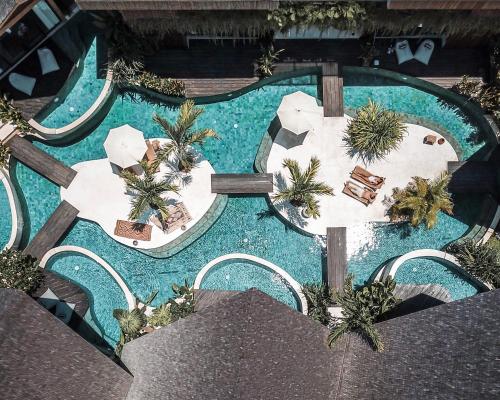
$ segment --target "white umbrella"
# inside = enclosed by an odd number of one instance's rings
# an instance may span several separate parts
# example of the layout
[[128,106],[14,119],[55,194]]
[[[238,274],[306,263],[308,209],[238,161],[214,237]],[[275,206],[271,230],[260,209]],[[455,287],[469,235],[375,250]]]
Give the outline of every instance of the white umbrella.
[[283,134],[288,136],[294,145],[302,143],[306,135],[313,127],[315,121],[321,121],[321,108],[318,106],[315,98],[303,92],[300,91],[284,96],[277,112],[280,122]]
[[122,168],[127,168],[138,164],[143,157],[147,149],[143,133],[127,124],[110,130],[108,135],[104,143],[104,147],[107,155],[110,162],[117,165]]

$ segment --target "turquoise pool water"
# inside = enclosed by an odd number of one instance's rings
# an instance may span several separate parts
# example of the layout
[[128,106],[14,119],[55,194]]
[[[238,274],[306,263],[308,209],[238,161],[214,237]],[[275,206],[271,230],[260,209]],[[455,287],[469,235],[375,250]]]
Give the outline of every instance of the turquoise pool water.
[[80,77],[64,100],[60,98],[60,104],[51,113],[48,117],[43,120],[43,126],[51,128],[57,128],[62,127],[74,121],[86,112],[98,97],[105,83],[105,79],[97,79],[96,54],[96,41],[95,38],[89,49],[84,61],[83,71]]
[[395,275],[395,279],[398,283],[413,284],[439,284],[443,281],[448,282],[447,288],[454,300],[473,295],[477,293],[477,291],[471,282],[463,278],[458,278],[451,268],[440,262],[429,259],[420,258],[409,260],[402,264]]
[[82,255],[71,253],[63,253],[52,258],[47,266],[52,271],[76,283],[83,288],[89,297],[91,304],[92,317],[99,321],[99,327],[101,334],[113,347],[119,337],[120,332],[118,323],[112,316],[113,309],[118,308],[128,309],[126,298],[121,289],[113,278],[96,262]]
[[[269,212],[268,205],[264,197],[231,197],[220,217],[203,236],[177,254],[165,259],[155,259],[114,242],[95,223],[79,220],[62,243],[85,247],[103,258],[116,269],[137,297],[144,299],[156,288],[159,292],[154,304],[158,304],[171,296],[171,284],[181,282],[187,277],[192,283],[196,275],[203,266],[213,259],[228,253],[242,252],[264,258],[282,267],[299,283],[321,281],[324,247],[324,238],[306,236],[290,228]],[[222,140],[209,142],[202,150],[217,172],[253,172],[253,163],[261,140],[270,123],[283,96],[299,89],[316,97],[316,85],[282,84],[262,88],[232,100],[204,106],[205,112],[197,123],[199,127],[211,127],[218,131]],[[382,224],[370,224],[348,227],[348,270],[355,274],[355,284],[364,284],[382,264],[391,258],[419,248],[440,248],[466,233],[480,210],[481,198],[457,198],[454,216],[441,215],[436,228],[432,230],[403,228]],[[368,101],[369,96],[378,96],[388,108],[403,112],[402,100],[410,98],[414,105],[410,111],[415,115],[424,115],[433,122],[446,127],[456,138],[467,158],[484,145],[470,140],[476,133],[475,127],[464,119],[457,110],[426,93],[405,86],[354,86],[345,88],[346,106],[355,107]],[[108,115],[90,135],[69,146],[55,147],[37,143],[44,150],[69,165],[87,160],[105,157],[103,143],[109,129],[127,123],[142,130],[148,138],[162,136],[161,132],[150,118],[155,111],[172,120],[177,115],[175,109],[117,98]],[[60,202],[58,188],[21,164],[17,165],[16,174],[28,206],[32,238]],[[74,270],[75,261],[69,256],[63,256],[51,267],[91,291],[96,304],[107,297],[108,277],[97,274],[90,276]],[[472,286],[465,290],[455,284],[460,278],[452,274],[446,274],[436,278],[458,298],[469,295],[475,290]],[[95,312],[96,321],[109,337],[118,339],[111,312]],[[254,280],[253,285],[264,289],[269,282],[265,276],[250,274]],[[457,118],[460,122],[450,123]]]
[[3,183],[4,182],[0,182],[0,214],[1,218],[0,229],[0,250],[3,249],[8,242],[10,238],[12,222],[11,212],[6,189]]
[[255,287],[271,296],[295,309],[300,310],[296,297],[294,295],[293,290],[280,275],[257,264],[246,260],[231,260],[219,263],[208,271],[201,284],[201,288],[206,289],[228,290],[243,291]]

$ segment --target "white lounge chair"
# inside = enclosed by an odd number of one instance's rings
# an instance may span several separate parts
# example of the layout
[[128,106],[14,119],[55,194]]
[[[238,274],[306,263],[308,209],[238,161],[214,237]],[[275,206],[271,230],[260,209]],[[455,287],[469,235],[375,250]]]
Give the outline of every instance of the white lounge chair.
[[415,53],[414,58],[420,62],[426,65],[428,65],[429,62],[435,47],[434,41],[433,41],[429,39],[425,39],[419,46],[416,52]]
[[401,40],[403,41],[398,41],[395,46],[395,50],[398,62],[398,64],[401,64],[410,60],[414,58],[414,56],[411,50],[408,40]]
[[17,73],[10,73],[8,79],[10,84],[17,90],[30,96],[32,95],[33,89],[36,83],[36,78]]
[[52,51],[49,48],[45,47],[37,50],[37,52],[41,67],[43,75],[59,70],[60,68]]

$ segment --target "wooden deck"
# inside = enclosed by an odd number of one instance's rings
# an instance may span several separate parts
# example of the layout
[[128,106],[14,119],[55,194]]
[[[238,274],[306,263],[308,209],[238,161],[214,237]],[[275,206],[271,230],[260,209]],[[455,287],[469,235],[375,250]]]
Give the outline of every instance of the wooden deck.
[[37,147],[33,145],[30,141],[15,134],[7,143],[11,151],[12,156],[38,173],[54,183],[60,186],[67,188],[74,178],[77,172],[71,168],[65,165]]
[[336,63],[331,62],[322,64],[322,92],[324,116],[327,117],[341,117],[344,115],[343,98],[343,79],[341,75],[341,67]]
[[254,194],[269,193],[273,191],[273,175],[269,173],[257,173],[253,174],[211,174],[211,189],[212,193],[231,194]]
[[75,304],[75,308],[74,311],[79,318],[72,317],[69,325],[73,325],[76,326],[83,318],[89,307],[89,302],[86,293],[77,285],[61,277],[56,274],[46,270],[43,270],[44,279],[41,285],[32,295],[36,300],[40,297],[49,289],[60,299],[66,302]]
[[347,272],[346,234],[346,227],[337,227],[335,228],[327,228],[327,268],[326,272],[327,282],[330,288],[338,290],[343,287]]
[[451,179],[448,188],[451,193],[488,193],[496,195],[498,192],[498,183],[497,179],[498,173],[498,168],[494,163],[478,161],[465,161],[451,162],[448,162],[448,171],[451,175]]
[[71,226],[77,217],[79,210],[74,207],[69,203],[63,200],[54,212],[30,242],[24,251],[27,254],[29,254],[38,259],[41,259],[45,253],[56,245]]

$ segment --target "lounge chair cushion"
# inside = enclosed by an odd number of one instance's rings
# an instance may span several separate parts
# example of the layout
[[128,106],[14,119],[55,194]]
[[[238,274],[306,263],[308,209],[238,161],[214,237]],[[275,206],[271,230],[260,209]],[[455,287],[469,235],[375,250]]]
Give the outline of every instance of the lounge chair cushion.
[[59,70],[60,68],[52,51],[49,48],[45,47],[37,50],[38,55],[43,75]]
[[410,60],[414,58],[413,54],[410,47],[408,40],[402,40],[404,41],[399,41],[396,43],[395,50],[398,62],[398,64],[401,64]]
[[434,49],[435,45],[433,41],[429,39],[425,39],[419,46],[415,54],[414,58],[420,62],[426,65],[428,65],[429,62]]
[[36,78],[17,73],[14,72],[9,75],[8,79],[10,84],[17,90],[30,96],[32,95],[33,90],[36,83]]

